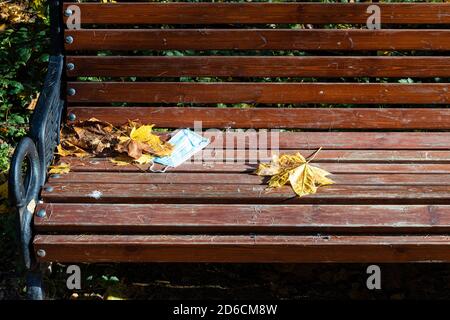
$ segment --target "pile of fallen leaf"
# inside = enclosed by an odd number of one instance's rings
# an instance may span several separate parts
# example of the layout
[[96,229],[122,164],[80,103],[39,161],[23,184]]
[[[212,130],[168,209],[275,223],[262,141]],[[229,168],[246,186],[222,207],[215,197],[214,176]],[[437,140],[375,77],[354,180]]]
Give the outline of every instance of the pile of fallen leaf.
[[[116,127],[109,123],[93,118],[86,121],[81,121],[64,127],[61,133],[61,143],[57,149],[57,154],[64,157],[70,156],[82,158],[87,157],[110,157],[111,162],[117,165],[125,165],[134,164],[148,167],[154,157],[169,156],[175,147],[153,132],[154,125],[144,125],[130,121],[119,127]],[[269,187],[274,188],[282,187],[289,182],[295,192],[299,196],[316,193],[319,187],[335,183],[327,177],[330,173],[320,168],[310,165],[310,163],[321,149],[306,159],[300,153],[292,154],[274,155],[272,161],[267,164],[260,164],[255,174],[262,176],[270,176],[268,183]],[[68,164],[62,163],[51,167],[50,173],[67,173],[71,170]]]
[[[89,157],[111,157],[111,161],[117,165],[126,165],[130,164],[147,165],[151,163],[154,157],[160,157],[170,155],[173,149],[172,145],[153,132],[154,125],[142,125],[133,121],[129,121],[120,127],[116,127],[109,123],[93,118],[88,120],[75,123],[64,127],[61,133],[61,142],[57,149],[57,154],[64,157],[71,156],[80,158]],[[50,173],[67,173],[70,169],[67,164],[63,163],[57,166],[52,166]]]
[[279,155],[274,155],[270,164],[260,164],[256,172],[257,175],[271,177],[268,182],[269,188],[280,188],[289,182],[296,194],[301,197],[302,196],[316,193],[318,188],[321,186],[329,185],[335,182],[326,177],[331,174],[330,173],[320,168],[310,165],[310,163],[321,149],[319,149],[306,160],[299,152],[293,155],[286,154],[278,156]]
[[44,16],[40,11],[36,13],[35,10],[37,9],[41,9],[45,6],[38,2],[44,2],[41,0],[33,0],[31,4],[29,1],[0,1],[0,31],[5,30],[8,25],[23,23],[33,23],[35,20],[35,16],[37,15],[43,18]]

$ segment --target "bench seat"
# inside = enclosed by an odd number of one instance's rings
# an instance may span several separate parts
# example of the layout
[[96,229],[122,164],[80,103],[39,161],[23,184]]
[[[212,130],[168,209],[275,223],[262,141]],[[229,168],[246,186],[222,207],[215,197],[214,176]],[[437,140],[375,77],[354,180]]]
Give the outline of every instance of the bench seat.
[[[52,50],[46,79],[35,110],[29,135],[18,144],[11,162],[9,190],[18,215],[22,256],[31,276],[27,291],[33,299],[43,299],[41,268],[52,262],[450,262],[450,29],[450,3],[401,3],[369,2],[347,3],[289,2],[130,2],[102,3],[50,0]],[[214,139],[196,162],[189,162],[163,173],[151,173],[131,165],[118,167],[106,158],[62,158],[55,160],[70,164],[71,172],[65,175],[48,175],[62,126],[94,118],[119,126],[130,120],[168,131],[191,127]],[[290,186],[268,191],[264,179],[252,173],[260,162],[270,161],[272,154],[301,152],[306,157],[322,148],[313,163],[332,173],[335,184],[320,188],[317,194],[297,198]],[[254,135],[241,141],[243,134]],[[253,151],[264,151],[257,157]]]
[[45,209],[47,214],[45,218],[35,217],[35,250],[44,249],[46,254],[42,261],[123,262],[132,261],[187,262],[358,262],[450,261],[450,151],[443,148],[442,141],[450,141],[450,133],[403,133],[399,132],[365,133],[367,139],[361,142],[359,132],[324,133],[312,132],[282,134],[279,153],[291,153],[299,150],[307,156],[319,145],[325,146],[314,161],[316,165],[331,172],[336,184],[321,188],[318,193],[300,198],[295,195],[289,185],[279,189],[267,190],[264,178],[252,174],[257,164],[249,156],[248,149],[233,150],[232,156],[241,161],[233,163],[222,163],[226,149],[216,149],[217,145],[213,142],[202,163],[186,163],[165,173],[143,172],[135,166],[116,166],[106,158],[61,158],[60,162],[69,163],[72,171],[68,174],[50,177],[42,193],[43,202],[37,209]]

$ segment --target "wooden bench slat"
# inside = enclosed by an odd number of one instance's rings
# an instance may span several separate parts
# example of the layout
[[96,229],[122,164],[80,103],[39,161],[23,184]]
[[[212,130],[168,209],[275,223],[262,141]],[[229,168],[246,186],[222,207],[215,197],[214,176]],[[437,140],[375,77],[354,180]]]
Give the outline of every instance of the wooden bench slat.
[[66,30],[64,35],[73,37],[73,42],[64,44],[67,51],[82,50],[173,50],[268,50],[406,50],[450,50],[450,31],[443,29],[417,29],[401,30],[395,29],[373,30],[354,29],[340,30],[325,29],[316,30],[227,29],[113,29],[83,29],[79,30]]
[[450,239],[449,235],[403,236],[332,236],[327,237],[313,236],[299,236],[259,235],[255,236],[191,235],[123,236],[113,235],[37,235],[34,240],[34,250],[44,249],[47,255],[37,259],[41,261],[72,262],[132,262],[136,261],[145,262],[327,262],[400,262],[423,261],[450,261]]
[[77,204],[40,204],[37,209],[45,209],[47,214],[45,218],[35,217],[34,222],[35,230],[39,233],[47,232],[62,233],[112,232],[121,234],[128,233],[188,233],[195,232],[212,233],[217,232],[246,233],[269,232],[273,233],[290,232],[351,233],[425,233],[450,232],[450,206],[394,206],[380,205],[376,206],[364,205],[351,206],[339,205],[222,205],[211,204],[203,205],[181,205],[149,204],[145,205]]
[[[439,174],[446,174],[450,173],[450,169],[448,164],[432,163],[421,164],[417,163],[406,164],[388,163],[317,163],[316,165],[334,174],[343,173],[351,174],[358,173],[416,173]],[[257,166],[256,164],[233,163],[207,162],[202,163],[185,163],[175,168],[170,168],[167,172],[218,173],[253,173]],[[138,172],[142,170],[133,165],[121,166],[117,166],[108,159],[90,159],[64,158],[59,161],[70,165],[72,171],[89,172]]]
[[[270,131],[267,133],[260,131],[251,130],[253,131],[240,132],[204,131],[203,136],[208,138],[212,141],[205,149],[213,152],[231,149],[243,150],[246,149],[255,150],[260,149],[265,146],[269,149],[290,150],[294,151],[303,150],[315,150],[321,147],[324,149],[335,150],[389,150],[393,151],[397,150],[450,150],[449,139],[450,141],[450,132],[344,132],[284,132]],[[257,141],[257,146],[253,143]]]
[[289,185],[278,189],[267,190],[266,185],[196,184],[191,185],[181,184],[114,184],[58,183],[54,182],[46,185],[52,189],[44,188],[42,192],[42,199],[46,202],[52,202],[75,203],[79,202],[94,203],[209,203],[288,204],[419,204],[450,204],[450,187],[438,185],[428,186],[352,185],[334,185],[322,187],[319,193],[303,197],[296,196]]
[[[450,150],[449,142],[450,136],[450,132],[279,132],[275,138],[279,137],[278,148],[283,149],[317,149],[321,147],[324,149],[369,149],[373,150],[378,149],[389,149],[393,150],[406,149],[439,149]],[[236,149],[254,148],[245,137],[252,137],[252,133],[246,132],[228,132],[224,133],[207,131],[203,135],[214,141],[206,148],[225,149],[233,148]],[[268,146],[272,146],[273,142],[270,134],[265,135],[259,131],[253,134],[258,135],[258,141],[263,141]],[[242,144],[236,143],[230,143],[229,140],[243,142]]]
[[[290,128],[313,129],[388,129],[392,130],[425,129],[441,130],[450,128],[450,108],[444,108],[348,108],[266,108],[262,107],[252,108],[185,107],[120,107],[68,106],[67,113],[76,115],[76,120],[87,120],[93,117],[118,125],[123,124],[125,119],[138,119],[143,123],[152,123],[161,128],[174,128],[193,127],[196,121],[201,121],[202,128]],[[395,89],[391,92],[398,102],[402,99],[396,96]],[[228,91],[228,95],[236,95],[234,91]],[[116,91],[113,89],[105,89],[111,93]],[[299,93],[301,94],[300,90],[309,90],[300,88]],[[79,94],[85,94],[84,90]]]
[[[428,163],[450,163],[450,151],[442,150],[361,150],[331,150],[323,149],[314,157],[314,163],[332,162],[345,163],[417,163],[421,164]],[[281,149],[277,150],[269,150],[265,151],[244,149],[225,149],[221,150],[210,148],[197,152],[194,158],[206,162],[243,162],[251,164],[270,161],[275,154],[293,154],[299,152],[306,157],[312,155],[315,151],[306,149],[298,150]],[[105,158],[98,158],[101,162]],[[62,158],[63,161],[68,158]],[[97,158],[91,158],[93,161]]]
[[223,149],[253,149],[258,148],[249,143],[250,139],[256,135],[259,142],[262,142],[269,147],[273,147],[274,144],[273,139],[278,138],[279,141],[277,145],[279,149],[310,149],[314,150],[320,148],[338,150],[342,149],[399,150],[405,149],[444,150],[450,150],[449,140],[450,138],[450,132],[340,132],[280,132],[266,135],[262,131],[230,132],[205,131],[204,136],[211,139],[212,143],[206,148]]
[[[268,23],[315,23],[319,24],[340,23],[365,23],[371,13],[367,13],[368,4],[279,3],[166,3],[162,4],[154,3],[121,3],[107,4],[77,3],[76,5],[81,9],[83,16],[81,23],[86,24],[201,24]],[[450,4],[426,4],[422,3],[406,4],[396,4],[376,3],[380,7],[381,21],[386,24],[391,23],[438,24],[450,23]],[[72,3],[64,3],[64,9],[68,8]]]
[[405,84],[387,83],[275,83],[206,82],[201,83],[181,82],[68,82],[68,88],[76,89],[76,94],[72,96],[67,96],[68,102],[106,103],[111,102],[150,103],[266,103],[270,104],[289,103],[298,103],[375,104],[447,104],[450,100],[450,83]]
[[[334,162],[343,163],[417,163],[421,164],[426,163],[450,163],[450,151],[398,150],[322,150],[314,157],[314,163]],[[196,159],[200,158],[206,162],[226,162],[231,161],[251,163],[258,163],[262,161],[270,161],[275,154],[294,154],[298,152],[307,157],[313,154],[316,151],[308,150],[284,150],[261,152],[257,150],[228,149],[226,150],[207,149],[196,154]]]
[[[56,178],[49,177],[49,184],[56,183],[88,183],[145,184],[238,184],[265,185],[266,178],[254,175],[230,173],[225,174],[217,173],[167,173],[163,174],[147,172],[143,173],[138,173],[124,172],[120,173],[92,172],[71,172]],[[446,174],[382,174],[373,173],[369,174],[334,174],[329,177],[339,185],[425,185],[450,185],[450,175]]]
[[287,57],[269,56],[265,57],[251,56],[192,56],[176,57],[142,56],[67,56],[66,62],[74,64],[74,69],[66,70],[69,77],[84,76],[127,77],[181,77],[196,76],[237,77],[387,77],[450,77],[450,58],[442,56],[424,57],[344,57],[340,56],[312,57]]

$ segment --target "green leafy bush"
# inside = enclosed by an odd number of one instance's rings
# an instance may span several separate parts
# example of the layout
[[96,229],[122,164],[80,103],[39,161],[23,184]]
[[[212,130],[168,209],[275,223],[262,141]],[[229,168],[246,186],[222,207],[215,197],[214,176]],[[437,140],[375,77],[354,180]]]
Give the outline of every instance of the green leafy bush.
[[46,16],[46,8],[43,0],[35,0],[28,2],[3,3],[0,24],[3,30],[0,34],[0,150],[0,172],[6,171],[8,167],[8,159],[12,146],[25,134],[29,120],[30,112],[27,108],[34,99],[36,99],[44,78],[49,55],[47,54],[49,45],[48,28],[48,20]]

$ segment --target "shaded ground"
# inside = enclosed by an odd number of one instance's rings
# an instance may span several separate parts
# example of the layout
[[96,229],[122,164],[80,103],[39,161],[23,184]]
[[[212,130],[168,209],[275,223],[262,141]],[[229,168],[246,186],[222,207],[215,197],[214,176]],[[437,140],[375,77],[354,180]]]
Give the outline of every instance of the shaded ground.
[[[121,264],[123,265],[82,265],[82,291],[68,291],[65,285],[66,279],[65,266],[60,265],[54,266],[54,272],[46,279],[47,291],[50,299],[67,299],[71,298],[92,299],[99,299],[115,297],[129,299],[297,299],[301,300],[336,299],[450,299],[450,264],[409,264],[381,265],[382,275],[382,290],[369,291],[366,287],[366,265],[359,264],[345,265],[331,264],[327,265],[297,264],[272,265],[268,264],[223,265],[213,264],[158,264],[136,265]],[[0,295],[5,299],[17,299],[23,296],[22,290],[23,280],[13,272],[2,273]]]
[[[155,264],[151,265],[124,265],[114,268],[84,267],[85,272],[95,274],[92,285],[98,277],[97,272],[109,271],[120,279],[117,285],[110,287],[110,294],[123,295],[128,298],[147,299],[336,299],[450,299],[450,264],[410,264],[382,265],[382,290],[374,292],[366,289],[367,265],[357,264],[335,264],[325,265],[303,264],[286,264],[280,265],[262,264],[229,265],[181,264]],[[89,281],[85,281],[85,286],[90,286]],[[69,294],[64,292],[58,296]]]

